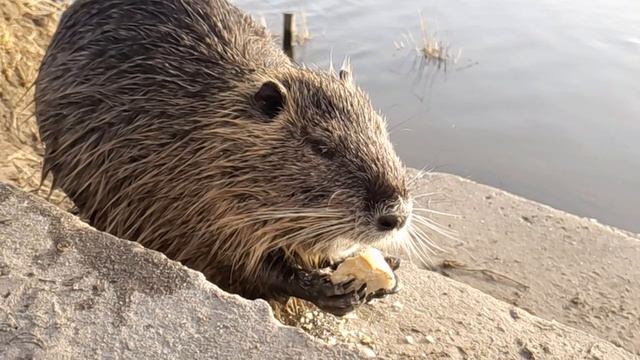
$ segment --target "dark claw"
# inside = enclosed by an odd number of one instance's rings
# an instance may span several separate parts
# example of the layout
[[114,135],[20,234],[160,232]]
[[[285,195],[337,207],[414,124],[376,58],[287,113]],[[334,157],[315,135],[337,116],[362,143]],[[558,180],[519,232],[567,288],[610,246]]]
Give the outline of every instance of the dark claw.
[[298,271],[294,277],[291,289],[294,296],[305,299],[309,299],[339,295],[347,294],[355,279],[351,279],[342,283],[334,284],[331,282],[330,275],[316,271]]
[[399,268],[401,260],[400,259],[400,258],[392,256],[387,256],[386,255],[385,260],[392,270],[395,271]]
[[346,294],[347,292],[347,290],[349,290],[355,281],[357,279],[353,278],[352,279],[342,283],[336,284],[342,288],[342,290],[341,294]]
[[360,303],[361,300],[365,300],[367,292],[367,285],[365,282],[356,293],[356,298],[359,303]]
[[293,278],[287,291],[291,295],[311,302],[324,311],[331,313],[337,316],[342,316],[352,311],[358,306],[362,304],[366,301],[366,284],[364,284],[358,289],[353,289],[354,278],[338,284],[333,284],[330,279],[330,274],[318,271],[298,271]]
[[335,284],[332,283],[328,276],[323,278],[323,283],[318,284],[317,291],[321,297],[330,297],[341,296],[346,295],[354,291],[350,290],[355,280],[356,279],[351,279],[341,283]]
[[352,311],[358,306],[366,302],[366,284],[363,284],[357,291],[353,291],[347,294],[334,296],[332,297],[318,299],[315,303],[321,310],[331,313],[336,316],[343,316]]

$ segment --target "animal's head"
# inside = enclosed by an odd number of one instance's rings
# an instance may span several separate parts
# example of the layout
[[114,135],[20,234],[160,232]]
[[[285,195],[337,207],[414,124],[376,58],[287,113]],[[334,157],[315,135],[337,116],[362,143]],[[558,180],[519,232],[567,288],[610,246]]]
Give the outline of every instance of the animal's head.
[[368,97],[353,81],[350,69],[344,68],[338,72],[323,72],[295,68],[259,77],[253,86],[254,91],[248,91],[249,118],[242,131],[246,154],[251,154],[250,166],[255,167],[247,185],[262,189],[271,189],[273,193],[263,192],[261,208],[255,215],[283,219],[272,228],[282,232],[282,242],[323,251],[340,251],[354,244],[383,244],[405,236],[411,220],[412,206],[404,167],[392,147],[383,117],[374,109]]

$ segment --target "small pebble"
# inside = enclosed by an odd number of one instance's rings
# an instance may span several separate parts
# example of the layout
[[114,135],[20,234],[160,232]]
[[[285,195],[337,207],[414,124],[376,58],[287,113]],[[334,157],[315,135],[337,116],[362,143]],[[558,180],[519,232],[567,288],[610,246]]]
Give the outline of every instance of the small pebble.
[[366,335],[367,334],[362,334],[360,337],[360,342],[365,345],[369,345],[373,343],[373,342],[372,338]]
[[403,304],[401,302],[397,301],[393,303],[392,306],[394,310],[398,311],[402,310],[403,306]]
[[357,319],[358,317],[356,313],[357,312],[351,312],[347,314],[342,317],[344,319]]
[[309,320],[312,320],[314,316],[315,315],[311,312],[307,312],[305,315],[305,318]]
[[435,338],[433,336],[429,335],[427,336],[426,337],[426,341],[432,344],[436,343],[435,342]]
[[516,309],[515,308],[511,308],[509,312],[511,317],[515,320],[516,320],[520,319],[520,315]]
[[62,241],[56,245],[56,248],[58,252],[63,252],[69,249],[71,246],[68,242]]
[[415,344],[415,340],[412,336],[408,335],[410,336],[406,336],[405,339],[406,343],[411,344]]
[[363,346],[358,346],[358,347],[366,357],[373,358],[377,357],[376,356],[376,354],[371,348]]

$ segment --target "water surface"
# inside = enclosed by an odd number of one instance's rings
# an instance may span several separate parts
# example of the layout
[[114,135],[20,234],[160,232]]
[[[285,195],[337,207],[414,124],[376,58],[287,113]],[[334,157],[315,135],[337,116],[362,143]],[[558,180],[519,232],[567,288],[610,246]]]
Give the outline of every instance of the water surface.
[[[280,34],[283,11],[304,10],[312,39],[296,50],[296,61],[328,67],[331,53],[336,63],[348,54],[353,65],[356,81],[369,92],[375,105],[388,117],[393,142],[401,158],[410,166],[458,174],[573,213],[640,233],[640,0],[586,1],[519,0],[345,1],[277,1],[235,0],[236,4],[257,17],[263,16],[273,33]],[[395,45],[409,32],[420,39],[419,10],[437,37],[462,50],[461,58],[445,72],[423,64],[412,48],[397,49]]]

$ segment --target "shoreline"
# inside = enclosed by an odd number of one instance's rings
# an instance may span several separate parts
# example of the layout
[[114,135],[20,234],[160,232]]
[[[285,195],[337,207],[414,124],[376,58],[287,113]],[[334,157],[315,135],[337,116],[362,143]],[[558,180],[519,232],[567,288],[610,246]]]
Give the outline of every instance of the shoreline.
[[459,218],[435,215],[431,217],[446,229],[457,232],[458,242],[439,236],[434,238],[438,246],[446,247],[445,252],[432,256],[432,269],[446,276],[480,290],[496,298],[524,309],[539,317],[560,322],[598,336],[640,354],[640,266],[640,237],[626,231],[560,210],[499,189],[451,174],[433,173],[424,176],[419,188],[438,191],[446,195],[447,201],[434,203],[429,207],[436,211],[460,215]]

